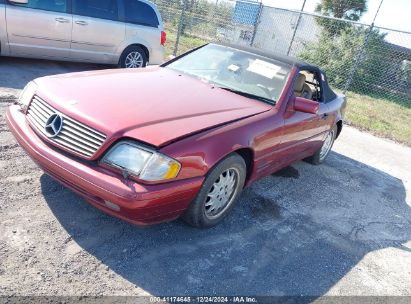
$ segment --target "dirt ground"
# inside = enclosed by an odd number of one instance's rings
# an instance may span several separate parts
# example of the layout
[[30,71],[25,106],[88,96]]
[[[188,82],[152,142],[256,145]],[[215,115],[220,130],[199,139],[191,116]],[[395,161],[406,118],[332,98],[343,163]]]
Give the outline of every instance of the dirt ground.
[[4,58],[0,59],[0,295],[237,295],[397,295],[411,295],[411,149],[358,131],[349,127],[345,127],[328,160],[321,167],[299,162],[254,184],[244,192],[234,211],[220,226],[207,230],[193,229],[178,221],[141,229],[105,215],[87,204],[84,200],[43,173],[16,143],[5,122],[6,107],[28,80],[42,75],[101,68],[107,68],[101,66]]

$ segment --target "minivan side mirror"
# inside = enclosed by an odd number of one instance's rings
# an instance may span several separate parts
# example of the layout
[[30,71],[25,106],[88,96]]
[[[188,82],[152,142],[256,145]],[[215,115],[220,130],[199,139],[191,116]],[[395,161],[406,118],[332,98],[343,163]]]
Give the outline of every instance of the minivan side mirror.
[[294,99],[294,110],[296,111],[313,114],[317,114],[319,110],[319,106],[320,106],[318,102],[300,97],[295,96]]
[[8,0],[13,3],[24,4],[28,4],[28,0]]

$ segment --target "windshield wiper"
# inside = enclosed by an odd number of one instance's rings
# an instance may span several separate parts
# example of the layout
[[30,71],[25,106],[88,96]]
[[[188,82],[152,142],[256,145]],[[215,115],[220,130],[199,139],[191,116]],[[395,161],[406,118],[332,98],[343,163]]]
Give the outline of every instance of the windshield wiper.
[[273,105],[275,104],[275,101],[271,99],[261,96],[246,92],[239,90],[238,90],[223,86],[215,86],[217,87],[231,92],[245,97],[257,100]]

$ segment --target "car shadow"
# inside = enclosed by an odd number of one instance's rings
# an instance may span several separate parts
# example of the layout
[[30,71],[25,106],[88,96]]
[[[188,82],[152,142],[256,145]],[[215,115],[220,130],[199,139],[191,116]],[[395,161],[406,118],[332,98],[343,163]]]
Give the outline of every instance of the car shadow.
[[51,75],[74,72],[93,70],[115,68],[112,66],[87,63],[80,63],[70,62],[23,58],[11,57],[0,57],[0,87],[11,89],[23,89],[28,82],[36,78]]
[[366,254],[376,250],[391,247],[408,250],[403,244],[411,239],[411,208],[406,202],[406,192],[402,181],[385,173],[334,152],[322,166],[314,166],[301,162],[257,182],[245,191],[233,213],[218,226],[207,230],[194,229],[178,221],[141,229],[105,215],[89,205],[81,198],[69,190],[55,192],[56,182],[45,174],[41,178],[43,194],[52,212],[78,245],[125,279],[154,295],[288,295],[322,296],[362,260]]

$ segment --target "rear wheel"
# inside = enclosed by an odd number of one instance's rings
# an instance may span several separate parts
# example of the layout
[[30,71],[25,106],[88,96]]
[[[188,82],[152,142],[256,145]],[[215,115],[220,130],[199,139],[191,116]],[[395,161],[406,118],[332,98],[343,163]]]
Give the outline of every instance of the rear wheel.
[[203,184],[196,198],[191,204],[183,216],[183,220],[189,224],[196,227],[201,228],[211,227],[217,225],[233,208],[244,186],[246,174],[246,165],[242,157],[237,154],[232,154],[222,161],[210,171]]
[[130,46],[125,50],[121,56],[119,63],[120,68],[141,68],[146,66],[147,64],[147,56],[143,49],[141,47],[137,46]]
[[320,149],[316,151],[316,153],[310,157],[306,158],[305,160],[310,163],[316,165],[323,163],[329,154],[336,138],[338,129],[336,125],[334,125],[334,126],[328,133]]

